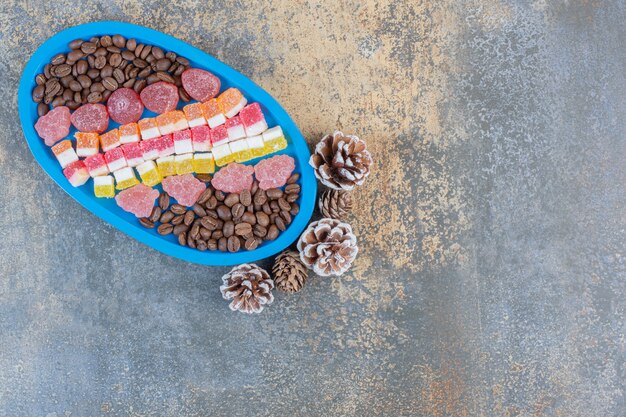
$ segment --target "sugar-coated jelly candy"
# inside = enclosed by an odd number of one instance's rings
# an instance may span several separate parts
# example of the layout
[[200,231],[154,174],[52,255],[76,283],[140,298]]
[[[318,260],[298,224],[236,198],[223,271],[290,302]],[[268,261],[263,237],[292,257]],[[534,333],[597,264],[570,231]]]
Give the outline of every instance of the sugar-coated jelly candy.
[[114,178],[108,174],[104,176],[99,176],[94,178],[94,193],[96,197],[101,198],[111,198],[115,196]]

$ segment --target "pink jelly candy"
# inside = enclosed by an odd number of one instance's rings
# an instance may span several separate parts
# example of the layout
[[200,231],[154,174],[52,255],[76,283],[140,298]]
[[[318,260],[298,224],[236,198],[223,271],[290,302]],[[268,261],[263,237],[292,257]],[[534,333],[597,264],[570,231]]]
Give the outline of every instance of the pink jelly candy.
[[50,111],[45,115],[38,119],[34,127],[40,137],[44,139],[46,145],[51,146],[58,141],[64,138],[69,134],[70,128],[70,111],[68,107],[63,106],[59,106]]
[[162,184],[163,190],[176,200],[180,204],[184,206],[191,206],[196,203],[196,202],[202,193],[206,189],[206,185],[201,181],[197,179],[191,174],[185,174],[183,175],[170,176],[162,179]]
[[138,184],[122,191],[115,197],[117,204],[124,210],[133,214],[138,218],[150,216],[154,206],[156,198],[158,198],[160,193],[156,190],[144,184]]
[[107,109],[103,104],[95,103],[88,104],[84,104],[74,111],[71,116],[71,122],[80,132],[91,132],[102,133],[107,129],[109,121],[109,117]]
[[188,68],[181,75],[181,80],[184,90],[194,99],[200,101],[206,101],[214,97],[218,94],[220,87],[220,81],[218,77],[207,71],[195,68]]
[[250,190],[252,185],[254,169],[250,166],[237,163],[231,163],[219,170],[213,177],[211,183],[215,189],[230,193],[238,193],[245,189]]
[[107,101],[107,109],[111,119],[120,124],[125,124],[137,122],[140,118],[143,112],[144,106],[140,99],[139,95],[132,89],[128,88],[119,88],[111,94]]
[[259,187],[264,190],[271,188],[275,188],[283,186],[291,175],[295,167],[295,162],[293,158],[287,155],[278,155],[265,159],[256,164],[254,168],[256,178],[259,182]]
[[141,91],[140,96],[141,100],[147,109],[158,114],[162,114],[168,111],[175,110],[179,100],[178,88],[173,84],[164,81],[160,81],[146,87]]

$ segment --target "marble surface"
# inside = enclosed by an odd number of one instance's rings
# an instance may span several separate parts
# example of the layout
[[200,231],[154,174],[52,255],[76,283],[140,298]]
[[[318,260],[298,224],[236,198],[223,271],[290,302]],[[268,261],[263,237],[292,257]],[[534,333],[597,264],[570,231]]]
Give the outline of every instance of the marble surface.
[[[625,54],[625,3],[617,1],[392,1],[143,1],[87,2],[72,0],[45,2],[5,0],[0,11],[0,96],[4,104],[0,110],[0,416],[171,416],[194,415],[265,416],[622,416],[626,413],[624,215]],[[18,79],[29,55],[47,38],[63,28],[105,18],[151,26],[197,46],[249,76],[278,99],[295,120],[312,148],[322,135],[337,129],[365,138],[375,160],[369,180],[355,193],[357,204],[350,221],[358,234],[361,252],[352,272],[341,278],[310,277],[305,289],[293,296],[277,292],[275,303],[255,317],[230,312],[218,289],[224,269],[196,266],[162,255],[105,224],[68,197],[42,172],[26,146],[16,112]]]

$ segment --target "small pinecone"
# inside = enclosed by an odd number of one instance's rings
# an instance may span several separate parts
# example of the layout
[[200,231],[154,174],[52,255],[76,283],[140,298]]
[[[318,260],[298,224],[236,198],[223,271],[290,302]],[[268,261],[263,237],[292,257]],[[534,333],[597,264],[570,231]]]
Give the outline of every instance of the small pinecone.
[[331,189],[351,191],[356,185],[361,185],[365,179],[369,174],[369,168],[372,162],[372,158],[366,147],[366,143],[354,135],[344,135],[341,131],[337,131],[332,134],[326,135],[316,146],[314,154],[310,158],[309,163],[314,169],[315,176],[325,185]]
[[335,219],[324,218],[320,220],[311,223],[303,233],[298,242],[297,247],[300,253],[300,258],[307,267],[312,268],[315,273],[321,276],[340,275],[346,272],[351,266],[358,252],[357,239],[353,233],[350,225]]
[[305,283],[308,275],[307,269],[300,259],[298,252],[295,251],[285,250],[276,257],[272,270],[274,277],[274,281],[277,288],[282,291],[289,292],[296,292],[301,290]]
[[272,303],[274,298],[271,292],[275,285],[266,271],[255,264],[243,264],[233,268],[231,271],[222,277],[223,284],[220,288],[223,298],[227,300],[232,300],[229,306],[232,311],[240,311],[246,313],[259,313],[263,310],[264,306]]
[[345,218],[352,209],[353,205],[351,193],[339,190],[334,190],[330,189],[325,191],[319,199],[319,209],[323,216],[340,220]]

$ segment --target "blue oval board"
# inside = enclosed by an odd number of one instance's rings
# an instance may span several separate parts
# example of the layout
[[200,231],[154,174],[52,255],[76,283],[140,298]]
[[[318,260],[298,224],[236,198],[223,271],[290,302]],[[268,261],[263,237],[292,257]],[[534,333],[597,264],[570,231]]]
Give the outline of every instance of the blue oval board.
[[[313,212],[317,189],[317,183],[312,169],[308,164],[310,154],[305,140],[291,118],[275,99],[245,76],[206,53],[178,39],[155,30],[132,24],[112,21],[105,21],[80,25],[60,32],[49,39],[37,49],[24,69],[19,86],[18,103],[20,117],[26,140],[36,160],[52,179],[66,192],[94,214],[123,232],[161,252],[191,262],[207,265],[230,265],[255,261],[274,255],[294,242],[306,226]],[[77,38],[85,39],[106,34],[120,34],[128,39],[135,38],[138,42],[158,46],[165,51],[171,51],[190,60],[192,67],[206,69],[220,78],[222,91],[232,86],[240,89],[249,102],[259,102],[270,127],[278,125],[282,127],[289,146],[283,151],[269,155],[284,154],[292,156],[296,161],[296,172],[300,173],[301,196],[298,202],[300,210],[286,230],[275,241],[266,241],[253,251],[242,251],[235,253],[224,253],[216,251],[201,251],[178,245],[175,235],[162,236],[156,233],[156,229],[148,229],[141,227],[135,216],[120,209],[113,199],[95,198],[93,191],[93,179],[79,187],[73,187],[65,177],[59,164],[50,149],[33,129],[37,119],[37,105],[31,100],[32,90],[35,86],[35,77],[56,54],[69,52],[68,43]],[[145,110],[142,118],[155,116],[150,112]],[[259,158],[246,163],[252,166],[263,158]],[[119,126],[111,120],[109,124],[109,129]],[[75,132],[73,127],[68,138],[72,139]],[[179,109],[188,103],[180,101]]]

